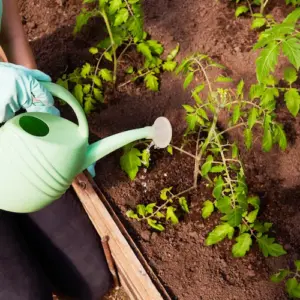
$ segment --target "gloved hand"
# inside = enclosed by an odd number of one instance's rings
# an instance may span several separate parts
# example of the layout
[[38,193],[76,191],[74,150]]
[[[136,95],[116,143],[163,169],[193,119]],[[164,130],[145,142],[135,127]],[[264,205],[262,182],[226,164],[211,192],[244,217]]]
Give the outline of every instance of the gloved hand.
[[57,115],[59,115],[59,111],[53,106],[54,100],[52,96],[38,81],[52,81],[49,76],[38,70],[33,70],[14,64],[0,62],[0,124],[14,117],[15,113],[22,108],[29,112],[45,112]]

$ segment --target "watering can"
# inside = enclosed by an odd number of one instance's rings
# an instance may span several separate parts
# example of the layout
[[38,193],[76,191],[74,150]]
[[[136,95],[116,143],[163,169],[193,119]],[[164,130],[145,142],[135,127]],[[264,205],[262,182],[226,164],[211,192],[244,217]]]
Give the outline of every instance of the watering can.
[[164,148],[168,146],[172,137],[172,128],[167,118],[159,117],[151,126],[119,133],[101,140],[93,144],[88,145],[88,137],[89,133],[87,120],[83,109],[71,93],[61,86],[48,82],[42,84],[55,96],[69,104],[76,114],[78,125],[66,119],[46,113],[37,112],[20,114],[5,123],[0,129],[0,209],[18,213],[28,213],[40,210],[61,197],[71,185],[74,178],[95,162],[108,154],[134,141],[142,139],[151,139],[157,148]]

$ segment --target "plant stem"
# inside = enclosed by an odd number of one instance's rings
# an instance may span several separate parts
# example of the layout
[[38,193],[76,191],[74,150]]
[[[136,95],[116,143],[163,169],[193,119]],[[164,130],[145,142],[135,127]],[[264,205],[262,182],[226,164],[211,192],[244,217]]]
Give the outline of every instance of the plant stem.
[[247,1],[251,15],[252,17],[253,13],[253,12],[251,4],[249,0],[247,0]]
[[131,38],[129,42],[119,56],[117,60],[120,61],[120,60],[129,47],[132,45],[132,40]]
[[105,11],[105,9],[104,9],[100,11],[103,18],[108,31],[109,36],[111,41],[111,44],[113,52],[113,57],[114,63],[113,61],[114,66],[113,71],[113,82],[115,86],[117,74],[117,61],[116,50],[116,46],[112,32],[111,28],[107,15]]
[[184,150],[183,149],[173,145],[171,145],[172,148],[189,156],[195,159],[198,158],[196,156]]
[[150,73],[151,72],[153,71],[149,70],[147,72],[143,73],[142,74],[132,78],[132,79],[129,80],[119,85],[118,88],[120,88],[138,79],[139,78],[144,76]]
[[269,0],[263,1],[265,0],[261,0],[261,2],[260,13],[263,14],[264,12],[264,10]]

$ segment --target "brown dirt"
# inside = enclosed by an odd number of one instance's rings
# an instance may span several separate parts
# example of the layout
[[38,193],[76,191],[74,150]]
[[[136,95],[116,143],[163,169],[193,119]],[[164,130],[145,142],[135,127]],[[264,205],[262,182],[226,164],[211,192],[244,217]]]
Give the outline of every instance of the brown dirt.
[[[299,152],[300,148],[300,118],[293,119],[284,108],[279,108],[278,117],[285,125],[288,132],[289,146],[284,154],[275,148],[268,154],[262,153],[258,141],[250,152],[242,151],[250,190],[260,196],[263,204],[260,218],[274,223],[274,233],[277,239],[288,251],[288,255],[278,258],[264,258],[255,246],[245,258],[235,259],[231,257],[229,241],[213,247],[204,246],[204,239],[217,220],[203,221],[200,216],[201,203],[209,196],[202,185],[189,199],[192,212],[179,226],[167,228],[165,232],[158,234],[148,230],[144,224],[125,222],[150,263],[175,299],[231,300],[236,299],[266,300],[287,299],[283,286],[274,284],[269,281],[269,276],[279,268],[291,265],[293,259],[299,258],[300,236],[299,172],[300,168]],[[236,82],[243,78],[248,86],[255,81],[255,54],[250,50],[257,37],[249,28],[251,22],[246,18],[234,19],[234,7],[228,1],[194,0],[146,0],[145,5],[146,28],[154,38],[163,42],[168,51],[179,42],[181,46],[180,58],[195,51],[205,52],[228,68],[228,75],[232,76]],[[86,53],[88,48],[101,34],[98,23],[91,24],[76,40],[71,36],[75,18],[80,9],[80,0],[19,0],[24,24],[40,68],[51,75],[55,79],[67,70],[71,70],[91,57]],[[139,86],[131,87],[115,95],[112,103],[104,110],[92,113],[89,118],[91,130],[102,137],[121,131],[151,124],[160,114],[168,117],[174,127],[174,140],[178,140],[185,127],[181,105],[190,101],[189,94],[183,91],[181,79],[166,74],[162,76],[161,90],[157,93],[152,93]],[[150,169],[144,175],[142,170],[136,180],[131,183],[120,169],[118,163],[120,151],[116,151],[97,164],[97,181],[122,217],[128,208],[142,202],[153,201],[158,197],[161,188],[172,186],[178,191],[189,186],[191,182],[193,165],[190,159],[177,153],[173,157],[161,152],[154,152]],[[283,0],[273,1],[268,10],[280,21],[288,12]],[[238,131],[231,137],[243,142]],[[142,183],[147,183],[146,193]]]

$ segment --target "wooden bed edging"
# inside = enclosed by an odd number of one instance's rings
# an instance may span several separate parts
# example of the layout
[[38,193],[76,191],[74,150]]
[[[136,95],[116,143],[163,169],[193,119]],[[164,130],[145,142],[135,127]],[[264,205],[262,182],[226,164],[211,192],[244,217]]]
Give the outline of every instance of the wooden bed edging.
[[[81,202],[96,230],[101,238],[109,237],[109,245],[111,253],[117,268],[118,274],[121,284],[131,300],[156,300],[171,299],[170,297],[142,255],[119,219],[115,223],[116,214],[113,213],[114,218],[111,216],[112,212],[105,207],[109,203],[89,175],[81,174],[77,176],[72,185]],[[162,293],[162,294],[156,289],[157,284]],[[126,238],[130,240],[130,245],[124,236],[125,231]],[[132,248],[132,242],[134,246],[135,253]],[[152,280],[155,280],[156,286],[155,286]],[[137,256],[135,252],[139,254]],[[151,276],[149,276],[149,271]]]

